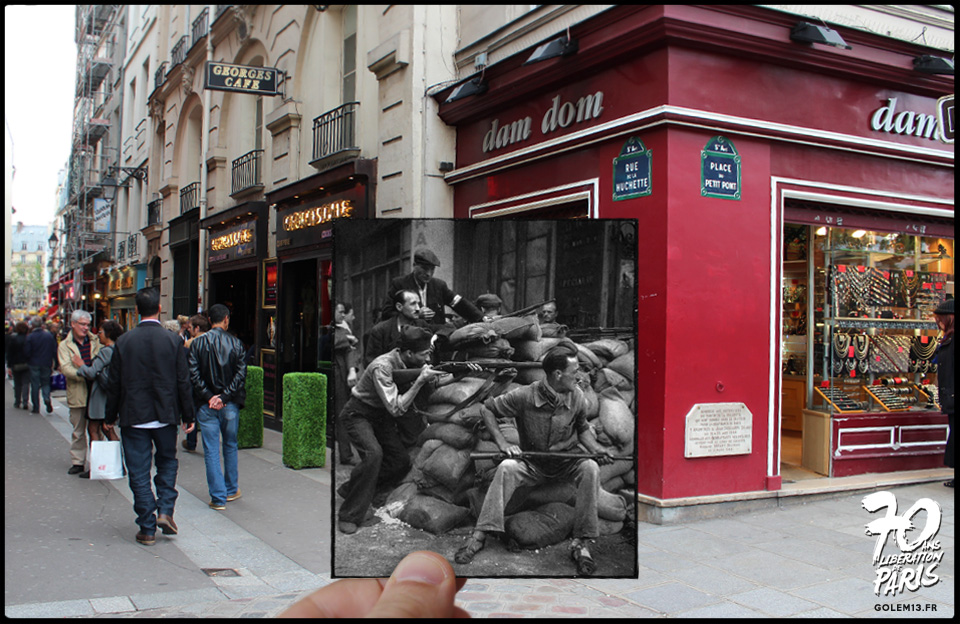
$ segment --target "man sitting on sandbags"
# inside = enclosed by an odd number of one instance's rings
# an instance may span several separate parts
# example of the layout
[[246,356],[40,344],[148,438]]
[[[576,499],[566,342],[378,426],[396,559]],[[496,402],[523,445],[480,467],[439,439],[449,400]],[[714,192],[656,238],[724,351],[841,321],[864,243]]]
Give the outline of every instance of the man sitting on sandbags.
[[[505,528],[504,509],[517,488],[524,485],[534,485],[561,480],[568,480],[577,483],[574,530],[570,550],[579,575],[591,575],[597,570],[585,542],[599,535],[597,506],[600,487],[599,464],[613,463],[613,458],[596,440],[587,422],[585,397],[577,385],[578,359],[570,348],[557,347],[544,357],[543,368],[546,378],[486,401],[481,410],[483,421],[501,452],[509,457],[498,465],[483,503],[473,535],[455,555],[456,563],[468,564],[485,545],[485,537],[488,532],[504,533]],[[508,443],[497,425],[497,419],[515,418],[520,442],[519,446]],[[582,453],[577,446],[578,441],[591,453],[598,456],[598,460],[563,457],[563,453]],[[560,457],[522,457],[528,451],[556,452]]]

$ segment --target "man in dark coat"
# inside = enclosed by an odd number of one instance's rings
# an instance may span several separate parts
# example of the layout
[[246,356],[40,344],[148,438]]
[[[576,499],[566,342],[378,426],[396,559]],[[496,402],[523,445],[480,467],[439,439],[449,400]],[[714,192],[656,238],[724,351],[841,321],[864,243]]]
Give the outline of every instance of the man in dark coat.
[[52,413],[51,390],[51,376],[57,356],[58,345],[55,337],[49,332],[44,329],[42,319],[34,316],[31,320],[31,333],[28,334],[24,344],[24,353],[30,368],[31,378],[30,396],[32,401],[32,413],[39,413],[39,407],[41,396],[46,407],[47,413]]
[[394,293],[392,298],[394,309],[394,315],[375,325],[364,337],[364,351],[363,364],[365,369],[376,358],[399,346],[401,330],[406,324],[425,328],[426,324],[420,319],[423,311],[420,298],[416,292],[408,289],[401,289]]
[[[135,302],[142,322],[134,329],[124,334],[117,340],[110,366],[110,376],[106,391],[105,428],[111,428],[119,420],[130,488],[134,497],[134,508],[140,530],[136,535],[137,542],[146,545],[154,545],[157,526],[166,534],[175,534],[179,531],[173,519],[174,508],[178,493],[176,487],[178,461],[176,456],[177,436],[176,425],[182,420],[184,432],[193,431],[195,415],[186,351],[178,334],[165,330],[158,320],[161,311],[159,290],[145,287],[136,293]],[[156,497],[150,483],[151,458],[155,448],[156,463]]]
[[440,260],[431,250],[423,248],[415,252],[413,270],[410,274],[392,279],[388,296],[388,300],[383,307],[381,320],[395,316],[392,296],[399,290],[409,290],[419,295],[422,308],[421,317],[429,326],[442,326],[446,322],[444,305],[448,305],[470,323],[482,321],[483,315],[475,305],[454,292],[444,281],[433,277],[436,267],[440,266]]

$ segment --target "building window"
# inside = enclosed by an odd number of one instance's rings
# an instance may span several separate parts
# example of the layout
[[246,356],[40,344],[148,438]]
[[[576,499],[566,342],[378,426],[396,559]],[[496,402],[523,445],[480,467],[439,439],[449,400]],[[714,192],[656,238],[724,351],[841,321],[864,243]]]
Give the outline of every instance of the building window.
[[357,37],[357,10],[356,5],[348,5],[343,11],[343,24],[342,77],[342,103],[356,101],[356,59]]

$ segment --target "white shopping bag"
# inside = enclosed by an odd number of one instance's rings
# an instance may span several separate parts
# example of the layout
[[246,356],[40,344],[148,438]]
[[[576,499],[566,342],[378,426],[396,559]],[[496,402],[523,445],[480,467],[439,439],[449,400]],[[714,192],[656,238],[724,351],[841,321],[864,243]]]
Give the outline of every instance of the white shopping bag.
[[92,441],[89,455],[90,479],[110,480],[123,478],[123,465],[121,447],[121,441]]

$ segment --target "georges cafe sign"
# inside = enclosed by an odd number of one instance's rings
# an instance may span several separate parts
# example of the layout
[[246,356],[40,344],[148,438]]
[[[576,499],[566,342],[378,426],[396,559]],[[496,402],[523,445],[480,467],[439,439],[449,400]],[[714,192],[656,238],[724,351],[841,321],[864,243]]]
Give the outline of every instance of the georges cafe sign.
[[218,62],[208,61],[205,65],[205,77],[204,88],[214,90],[228,91],[264,95],[278,95],[278,78],[279,70],[275,68],[236,65]]
[[[576,102],[570,101],[562,102],[560,94],[553,98],[551,106],[546,110],[540,121],[541,134],[545,136],[561,128],[598,118],[603,111],[603,91],[598,91],[594,94],[581,97]],[[533,117],[527,117],[500,126],[500,119],[494,119],[484,137],[482,147],[483,152],[490,152],[529,139],[532,133],[533,125]]]

